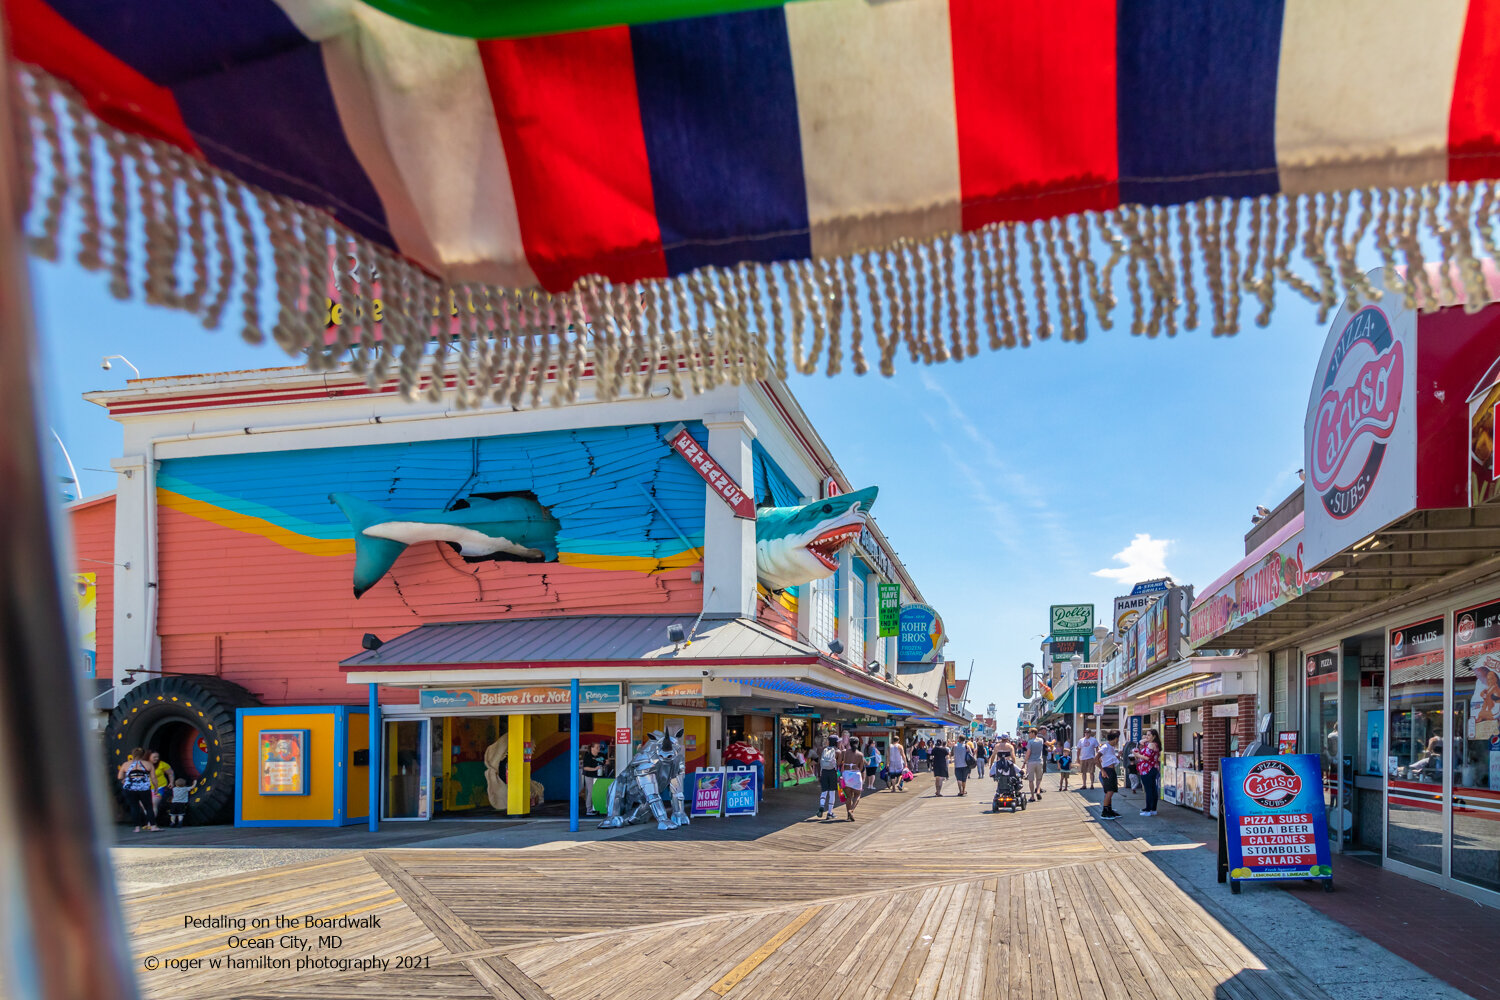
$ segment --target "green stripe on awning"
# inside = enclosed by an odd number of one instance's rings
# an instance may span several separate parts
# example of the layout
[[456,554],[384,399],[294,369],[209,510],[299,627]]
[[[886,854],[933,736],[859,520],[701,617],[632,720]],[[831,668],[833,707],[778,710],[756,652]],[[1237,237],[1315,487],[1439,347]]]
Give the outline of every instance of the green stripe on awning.
[[782,6],[785,0],[365,0],[367,4],[407,23],[446,34],[479,39],[513,38],[688,18],[746,10]]

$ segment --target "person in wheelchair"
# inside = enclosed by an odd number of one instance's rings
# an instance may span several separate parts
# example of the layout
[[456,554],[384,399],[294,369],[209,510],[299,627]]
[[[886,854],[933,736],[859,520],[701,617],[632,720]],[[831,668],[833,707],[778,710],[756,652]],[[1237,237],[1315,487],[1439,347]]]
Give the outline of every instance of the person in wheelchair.
[[1007,805],[1014,812],[1018,804],[1023,810],[1026,804],[1025,797],[1022,792],[1024,775],[1015,762],[1013,755],[1001,752],[997,754],[990,768],[990,776],[996,780],[996,788],[992,808],[996,812]]

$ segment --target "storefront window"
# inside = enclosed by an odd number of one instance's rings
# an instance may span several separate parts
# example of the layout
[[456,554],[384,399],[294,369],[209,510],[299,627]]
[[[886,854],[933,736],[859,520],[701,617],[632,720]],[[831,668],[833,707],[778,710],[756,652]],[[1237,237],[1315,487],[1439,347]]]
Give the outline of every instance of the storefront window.
[[849,632],[848,657],[851,663],[861,667],[865,664],[866,616],[866,583],[856,574],[851,574],[851,616]]
[[1453,715],[1455,755],[1452,819],[1452,875],[1456,879],[1500,891],[1500,601],[1459,611],[1455,616]]
[[1340,650],[1334,649],[1309,655],[1306,660],[1309,737],[1307,752],[1320,754],[1325,800],[1331,841],[1340,842],[1343,830],[1339,763],[1341,754],[1338,724],[1339,674]]
[[821,649],[825,649],[829,641],[837,637],[837,625],[836,590],[838,573],[826,578],[813,580],[809,586],[811,635],[814,645]]
[[1390,631],[1389,665],[1390,670],[1389,727],[1385,750],[1389,787],[1387,803],[1387,853],[1390,858],[1438,873],[1442,868],[1443,835],[1442,822],[1442,783],[1446,764],[1443,749],[1443,696],[1446,648],[1443,619],[1433,619]]

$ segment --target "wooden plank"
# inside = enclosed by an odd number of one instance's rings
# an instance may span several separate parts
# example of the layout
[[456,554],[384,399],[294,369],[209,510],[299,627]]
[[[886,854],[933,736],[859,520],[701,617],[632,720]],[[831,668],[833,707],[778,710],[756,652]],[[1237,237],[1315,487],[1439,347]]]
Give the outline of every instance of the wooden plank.
[[812,906],[804,910],[753,953],[711,987],[709,992],[723,996],[769,957],[809,921],[822,910],[823,906]]

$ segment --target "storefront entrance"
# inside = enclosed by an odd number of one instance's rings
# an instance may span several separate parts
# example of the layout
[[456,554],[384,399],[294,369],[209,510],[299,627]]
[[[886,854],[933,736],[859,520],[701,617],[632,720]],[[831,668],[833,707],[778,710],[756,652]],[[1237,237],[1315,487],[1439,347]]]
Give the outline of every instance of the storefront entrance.
[[394,719],[385,721],[383,738],[385,765],[385,778],[382,797],[382,818],[389,820],[427,820],[431,813],[430,721],[426,719]]
[[1490,893],[1500,892],[1500,600],[1460,603],[1454,608],[1434,607],[1387,622],[1379,630],[1314,644],[1304,658],[1305,749],[1321,755],[1331,840],[1341,851],[1370,851],[1394,869],[1494,902]]

